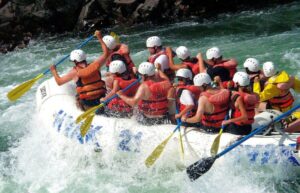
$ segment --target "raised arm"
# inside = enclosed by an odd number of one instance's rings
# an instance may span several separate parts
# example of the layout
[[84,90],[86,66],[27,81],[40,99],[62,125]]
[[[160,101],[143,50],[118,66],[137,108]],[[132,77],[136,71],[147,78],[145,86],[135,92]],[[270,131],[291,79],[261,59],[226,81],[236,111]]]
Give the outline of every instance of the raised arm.
[[101,31],[96,30],[95,32],[95,36],[96,36],[102,48],[103,53],[102,56],[106,59],[108,57],[109,53],[109,51],[105,43],[104,43]]
[[182,68],[187,68],[187,65],[181,64],[177,64],[175,65],[174,63],[172,49],[170,47],[166,47],[166,53],[168,57],[169,61],[169,65],[170,69],[173,69],[171,70],[176,71]]
[[202,73],[206,73],[206,69],[203,61],[202,54],[199,52],[197,56],[199,68],[199,72]]
[[64,84],[70,81],[76,77],[76,71],[77,70],[73,69],[71,71],[64,75],[60,77],[57,72],[55,65],[51,65],[53,66],[50,66],[51,73],[52,73],[54,77],[56,82],[59,86]]
[[102,38],[101,32],[97,30],[95,33],[101,45],[103,50],[103,54],[98,57],[100,58],[98,58],[90,64],[85,68],[77,71],[77,75],[80,77],[86,77],[90,75],[92,73],[99,70],[105,62],[108,56],[109,52],[107,47]]

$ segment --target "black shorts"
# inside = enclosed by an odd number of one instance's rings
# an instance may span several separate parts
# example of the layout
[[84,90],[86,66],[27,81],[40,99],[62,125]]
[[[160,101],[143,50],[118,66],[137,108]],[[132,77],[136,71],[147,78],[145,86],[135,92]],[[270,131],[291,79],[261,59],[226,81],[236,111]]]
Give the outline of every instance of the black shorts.
[[252,130],[252,126],[250,125],[238,125],[234,123],[231,123],[225,127],[224,131],[232,134],[239,135],[246,135],[250,134]]
[[182,122],[182,124],[181,125],[185,127],[194,127],[201,128],[204,127],[200,124],[202,123],[197,122],[199,123],[192,123]]
[[79,102],[83,105],[89,107],[91,107],[96,106],[100,104],[100,99],[87,100],[85,99],[80,99]]
[[217,127],[207,126],[201,125],[201,128],[207,132],[210,133],[218,133],[220,131],[221,127],[215,128]]

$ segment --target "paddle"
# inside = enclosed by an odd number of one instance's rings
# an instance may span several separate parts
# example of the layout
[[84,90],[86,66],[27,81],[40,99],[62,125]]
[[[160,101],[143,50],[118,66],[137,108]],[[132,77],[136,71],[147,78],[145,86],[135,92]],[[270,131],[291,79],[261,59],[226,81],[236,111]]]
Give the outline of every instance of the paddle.
[[[225,125],[222,125],[221,129],[219,133],[216,138],[215,138],[211,147],[211,150],[210,151],[212,156],[214,156],[218,153],[219,145],[221,137],[222,134],[224,129]],[[229,116],[227,115],[226,114],[225,120],[227,120]]]
[[[184,159],[184,150],[182,138],[181,131],[180,127],[178,128],[179,134],[180,143],[181,153],[182,159]],[[181,125],[182,123],[180,118],[178,118],[176,119],[177,125]],[[178,106],[176,104],[176,114],[180,113],[179,112]]]
[[[119,97],[117,96],[119,95],[115,94],[114,95],[100,104],[94,107],[93,107],[80,115],[80,116],[77,117],[76,122],[77,123],[78,123],[84,119],[86,119],[85,120],[81,126],[80,129],[81,136],[84,137],[86,134],[91,125],[92,122],[95,115],[96,110],[102,107],[108,103],[115,98]],[[140,78],[138,79],[127,86],[127,87],[122,90],[122,92],[125,92],[140,81],[142,79]]]
[[[179,130],[179,134],[180,144],[182,158],[184,158],[184,149],[182,140],[182,136],[180,130],[181,125],[182,123],[180,118],[176,119],[177,123],[176,127],[170,135],[161,143],[157,146],[147,158],[145,161],[145,164],[148,168],[152,166],[159,157],[163,151],[166,145],[170,139],[177,130]],[[178,115],[179,111],[177,105],[176,106],[176,112]]]
[[[23,95],[32,87],[35,82],[41,78],[51,70],[49,69],[46,70],[46,71],[38,75],[34,78],[25,82],[11,90],[12,91],[8,92],[7,97],[10,101],[15,101],[21,97]],[[74,49],[79,49],[84,46],[92,39],[93,39],[94,35],[91,35],[83,42]],[[54,65],[57,66],[67,59],[70,55],[71,54],[69,54],[65,56]]]
[[220,153],[214,156],[210,157],[203,158],[200,160],[187,167],[186,171],[188,175],[189,178],[193,181],[195,180],[207,172],[212,166],[216,159],[217,159],[224,155],[245,141],[252,137],[256,134],[262,131],[266,128],[270,126],[272,124],[279,121],[283,118],[289,115],[300,107],[300,103],[288,111],[280,115],[273,120],[270,124],[263,126],[259,127],[249,134],[245,136],[241,139],[225,149]]
[[180,122],[169,136],[160,144],[159,144],[147,158],[145,161],[145,164],[148,168],[152,166],[154,163],[159,157],[163,151],[166,145],[175,132],[180,128],[181,124],[181,122]]
[[114,32],[110,32],[110,35],[115,39],[118,44],[120,43],[120,39],[118,35]]

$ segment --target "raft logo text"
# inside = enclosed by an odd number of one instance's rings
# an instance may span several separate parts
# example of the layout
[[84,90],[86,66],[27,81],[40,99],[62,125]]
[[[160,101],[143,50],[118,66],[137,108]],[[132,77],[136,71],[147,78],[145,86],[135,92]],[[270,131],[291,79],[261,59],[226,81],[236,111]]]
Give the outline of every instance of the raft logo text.
[[40,88],[40,92],[41,92],[42,99],[46,97],[47,96],[46,87],[44,86]]

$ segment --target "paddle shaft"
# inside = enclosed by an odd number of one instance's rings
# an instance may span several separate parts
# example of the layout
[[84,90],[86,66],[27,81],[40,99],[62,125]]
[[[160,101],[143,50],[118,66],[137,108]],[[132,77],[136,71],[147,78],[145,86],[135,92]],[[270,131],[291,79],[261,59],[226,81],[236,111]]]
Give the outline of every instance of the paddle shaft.
[[[264,129],[268,127],[271,124],[267,124],[269,125],[262,126],[256,129],[252,132],[238,141],[227,148],[223,150],[223,151],[216,155],[216,158],[218,158],[224,155],[242,143],[252,137],[256,134],[260,132]],[[288,111],[280,115],[274,119],[271,123],[274,123],[279,121],[283,118],[289,115],[293,112],[299,108],[300,108],[300,104],[297,105]]]
[[[142,78],[138,78],[138,79],[130,84],[125,88],[121,91],[124,92],[126,92],[128,90],[133,86],[138,83],[141,79]],[[113,96],[106,100],[101,103],[107,104],[108,103],[115,98],[119,97],[117,96],[119,95],[115,94]]]
[[[94,35],[89,36],[84,42],[83,42],[74,49],[79,49],[86,45],[89,41],[93,39]],[[71,54],[69,54],[65,56],[56,63],[55,66],[57,66],[66,60],[70,55]],[[43,73],[44,75],[50,72],[50,68],[49,68],[44,72]]]

